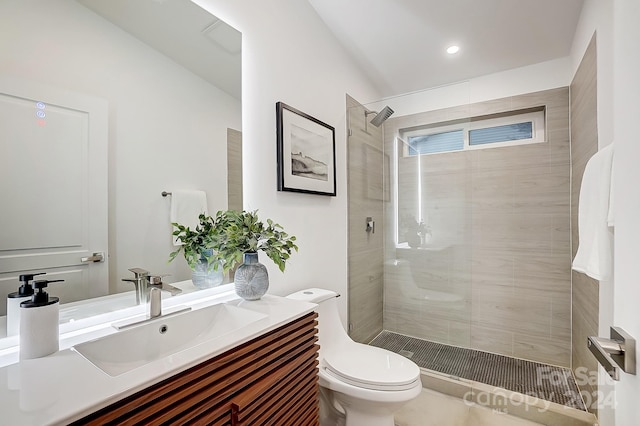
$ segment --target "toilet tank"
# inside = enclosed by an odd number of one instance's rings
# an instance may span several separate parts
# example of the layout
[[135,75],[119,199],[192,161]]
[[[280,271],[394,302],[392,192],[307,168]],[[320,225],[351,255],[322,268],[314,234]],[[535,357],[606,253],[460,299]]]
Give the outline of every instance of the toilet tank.
[[316,288],[310,288],[308,289],[304,289],[286,296],[287,298],[305,301],[318,304],[327,300],[341,296],[339,294],[333,291],[324,289]]
[[311,288],[295,292],[285,297],[289,298],[319,304],[316,310],[318,314],[318,333],[320,349],[320,358],[322,359],[324,352],[331,350],[340,350],[340,346],[346,344],[353,343],[344,328],[339,315],[336,298],[340,295],[334,291],[318,288]]

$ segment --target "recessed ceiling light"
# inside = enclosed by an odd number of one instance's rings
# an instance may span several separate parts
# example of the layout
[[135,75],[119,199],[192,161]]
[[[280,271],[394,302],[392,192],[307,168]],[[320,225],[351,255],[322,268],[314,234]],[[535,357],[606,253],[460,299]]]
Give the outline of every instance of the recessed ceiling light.
[[452,54],[452,55],[456,53],[460,50],[459,46],[455,45],[451,45],[453,46],[449,46],[446,50],[448,54]]

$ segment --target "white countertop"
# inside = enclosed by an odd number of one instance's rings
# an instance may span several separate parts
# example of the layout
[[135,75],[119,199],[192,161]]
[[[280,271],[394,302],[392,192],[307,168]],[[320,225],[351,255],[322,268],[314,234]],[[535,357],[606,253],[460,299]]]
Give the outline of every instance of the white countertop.
[[60,335],[60,351],[47,357],[13,363],[17,360],[17,350],[5,354],[5,366],[0,369],[0,403],[1,423],[9,425],[47,425],[65,424],[79,419],[136,392],[163,380],[315,310],[315,304],[269,295],[257,301],[245,301],[237,299],[233,290],[211,295],[205,291],[196,296],[177,298],[175,302],[167,305],[185,304],[197,309],[219,303],[228,303],[250,310],[266,314],[266,318],[254,322],[233,333],[227,334],[114,377],[107,374],[69,347],[76,344],[117,332],[110,324],[125,317],[138,315],[143,307],[132,308],[112,315],[105,315],[101,323],[94,319],[87,326]]

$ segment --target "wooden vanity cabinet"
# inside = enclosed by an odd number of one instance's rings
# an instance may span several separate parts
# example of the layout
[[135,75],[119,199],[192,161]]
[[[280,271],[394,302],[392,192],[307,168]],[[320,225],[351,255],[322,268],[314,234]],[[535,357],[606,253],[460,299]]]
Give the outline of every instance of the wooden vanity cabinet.
[[311,313],[287,324],[128,397],[75,422],[74,425],[192,425],[292,425],[299,426],[319,424],[318,377],[316,313]]

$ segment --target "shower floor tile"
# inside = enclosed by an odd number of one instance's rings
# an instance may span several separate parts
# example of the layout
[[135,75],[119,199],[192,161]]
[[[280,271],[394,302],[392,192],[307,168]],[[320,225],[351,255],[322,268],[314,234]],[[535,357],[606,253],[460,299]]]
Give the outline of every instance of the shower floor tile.
[[523,394],[535,396],[542,399],[584,411],[586,409],[570,369],[510,357],[486,352],[447,345],[407,336],[385,330],[372,340],[369,344],[398,353],[412,360],[420,367],[452,376],[483,383]]

